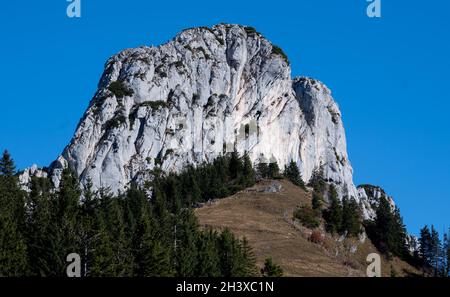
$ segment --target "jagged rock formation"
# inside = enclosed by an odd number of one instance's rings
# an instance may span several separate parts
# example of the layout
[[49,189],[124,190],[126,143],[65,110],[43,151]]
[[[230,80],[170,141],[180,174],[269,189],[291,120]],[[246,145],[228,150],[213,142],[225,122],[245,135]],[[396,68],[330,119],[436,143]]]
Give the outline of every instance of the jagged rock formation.
[[381,197],[385,197],[388,201],[392,209],[397,208],[392,197],[387,195],[384,189],[378,186],[371,185],[365,184],[367,185],[359,185],[357,188],[359,201],[363,211],[365,217],[369,219],[373,219],[377,217],[375,212],[379,204]]
[[48,176],[48,173],[42,169],[38,168],[39,167],[35,164],[34,163],[31,167],[27,168],[22,172],[20,173],[19,178],[19,182],[22,186],[23,190],[27,191],[28,192],[30,191],[31,179],[33,176],[41,178],[41,177],[44,178]]
[[51,165],[49,174],[57,187],[63,167],[69,166],[78,174],[83,184],[90,178],[95,188],[108,187],[114,192],[122,190],[132,181],[140,182],[151,177],[151,171],[156,165],[167,171],[180,171],[187,163],[196,164],[210,161],[219,155],[236,149],[241,154],[248,151],[253,163],[277,161],[281,168],[291,160],[297,162],[305,182],[309,181],[313,174],[320,171],[327,180],[335,184],[340,194],[360,198],[352,180],[352,169],[347,155],[345,134],[339,109],[327,87],[319,81],[308,78],[291,78],[291,69],[287,58],[284,53],[252,28],[235,25],[222,24],[209,28],[202,27],[184,30],[171,41],[158,47],[143,47],[125,50],[110,58],[107,62],[96,93],[77,128],[75,135],[60,157]]

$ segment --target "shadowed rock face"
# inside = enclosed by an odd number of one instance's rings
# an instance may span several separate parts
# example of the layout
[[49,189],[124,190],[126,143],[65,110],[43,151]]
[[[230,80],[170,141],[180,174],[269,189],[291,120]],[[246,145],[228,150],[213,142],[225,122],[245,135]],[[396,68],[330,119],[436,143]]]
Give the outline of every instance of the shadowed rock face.
[[109,187],[114,193],[123,190],[130,181],[142,182],[145,178],[151,178],[150,172],[156,165],[167,171],[179,171],[188,163],[195,164],[212,160],[219,155],[236,149],[241,155],[247,150],[253,163],[277,161],[281,169],[290,160],[297,162],[305,181],[309,180],[315,171],[322,170],[324,177],[336,185],[341,195],[348,194],[358,199],[358,193],[352,181],[352,169],[347,156],[345,133],[339,109],[331,96],[330,90],[320,82],[309,78],[291,78],[291,71],[288,60],[281,50],[251,28],[237,25],[218,25],[211,28],[196,28],[185,30],[177,35],[172,41],[157,47],[143,47],[125,50],[110,58],[107,62],[96,93],[77,128],[75,135],[60,157],[52,164],[50,172],[54,184],[58,187],[61,171],[66,166],[70,167],[80,176],[82,184],[91,179],[94,188]]

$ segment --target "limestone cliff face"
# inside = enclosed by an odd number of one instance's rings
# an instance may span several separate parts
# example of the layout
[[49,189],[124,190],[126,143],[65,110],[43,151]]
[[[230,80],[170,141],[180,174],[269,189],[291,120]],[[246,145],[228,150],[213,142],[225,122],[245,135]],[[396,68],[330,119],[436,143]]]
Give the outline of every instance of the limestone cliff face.
[[376,210],[379,204],[381,197],[385,197],[390,204],[392,209],[397,208],[392,197],[387,195],[385,191],[381,187],[372,185],[361,185],[357,187],[358,196],[365,218],[370,219],[376,219]]
[[195,164],[210,161],[219,155],[235,149],[242,154],[247,150],[254,163],[277,161],[281,169],[290,160],[296,161],[306,182],[314,173],[321,171],[325,178],[336,185],[341,195],[348,194],[358,199],[358,192],[352,181],[352,169],[347,155],[345,134],[339,109],[327,87],[320,82],[309,78],[291,78],[290,65],[284,53],[252,28],[235,25],[218,25],[211,28],[192,28],[179,33],[172,41],[157,47],[143,47],[125,50],[110,58],[107,62],[96,93],[82,119],[71,142],[49,169],[54,185],[58,187],[61,171],[66,166],[71,167],[80,177],[83,184],[90,178],[95,188],[108,187],[115,192],[125,189],[131,180],[139,182],[151,177],[149,171],[159,165],[164,171],[179,171],[188,163]]

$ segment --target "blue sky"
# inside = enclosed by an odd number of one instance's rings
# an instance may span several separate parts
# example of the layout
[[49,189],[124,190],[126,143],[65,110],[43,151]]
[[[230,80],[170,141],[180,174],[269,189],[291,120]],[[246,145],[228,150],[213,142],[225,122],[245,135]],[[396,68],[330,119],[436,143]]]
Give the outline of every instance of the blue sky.
[[41,1],[8,1],[1,4],[0,15],[1,40],[0,53],[2,60],[0,75],[1,94],[0,149],[9,149],[20,169],[35,163],[43,167],[55,159],[69,141],[79,120],[93,95],[107,58],[123,49],[143,45],[157,45],[167,41],[182,29],[195,26],[209,26],[222,22],[253,26],[270,40],[284,49],[291,61],[293,74],[309,76],[319,79],[329,86],[341,108],[347,135],[349,156],[354,168],[354,182],[382,185],[400,207],[409,231],[416,233],[423,224],[434,224],[440,229],[450,226],[450,123],[449,72],[450,68],[449,1],[439,0],[420,1],[416,0],[400,1],[382,0],[382,18],[373,20],[366,16],[366,0],[337,1],[333,0],[295,1],[159,1],[137,0],[120,1],[106,0],[82,0],[82,18],[73,20],[66,16],[67,1],[63,0]]

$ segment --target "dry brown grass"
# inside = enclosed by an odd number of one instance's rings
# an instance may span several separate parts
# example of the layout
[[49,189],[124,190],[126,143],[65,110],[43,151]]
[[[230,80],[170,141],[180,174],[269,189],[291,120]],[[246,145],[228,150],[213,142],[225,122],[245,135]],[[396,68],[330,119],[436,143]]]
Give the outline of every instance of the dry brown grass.
[[[218,230],[228,228],[239,237],[246,237],[254,249],[258,266],[262,266],[265,258],[270,257],[283,268],[285,276],[365,276],[366,265],[365,260],[367,255],[371,252],[376,252],[376,248],[367,240],[362,244],[356,239],[346,239],[341,242],[327,234],[321,244],[316,244],[308,240],[312,231],[292,222],[292,213],[299,204],[311,204],[311,195],[285,180],[277,180],[275,181],[262,181],[252,188],[240,192],[232,196],[195,210],[201,226]],[[390,262],[382,259],[382,270],[383,276],[389,276],[391,271],[391,263],[399,276],[405,275],[404,269],[415,273],[419,273],[406,263],[395,258]],[[281,191],[277,193],[264,193],[260,190],[274,183],[280,183],[282,187]],[[359,245],[355,253],[349,252],[351,245]]]

